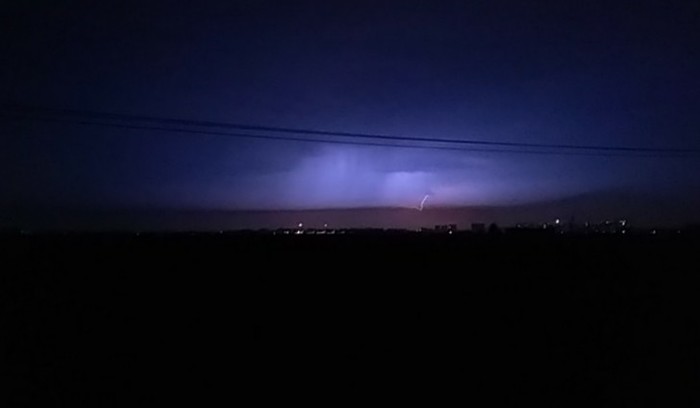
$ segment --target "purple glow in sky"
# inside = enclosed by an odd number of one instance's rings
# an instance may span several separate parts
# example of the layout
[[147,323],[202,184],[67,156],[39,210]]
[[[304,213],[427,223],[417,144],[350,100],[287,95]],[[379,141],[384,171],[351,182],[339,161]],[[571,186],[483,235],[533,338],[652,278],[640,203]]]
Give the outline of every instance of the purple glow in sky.
[[[427,194],[431,197],[426,206],[431,207],[515,204],[563,196],[586,190],[587,185],[580,180],[564,178],[561,172],[551,171],[551,166],[563,167],[568,160],[571,173],[575,172],[577,165],[570,159],[549,159],[543,163],[541,158],[530,158],[530,162],[520,160],[512,163],[509,156],[423,149],[412,149],[340,146],[318,146],[285,158],[286,164],[265,172],[232,175],[236,172],[231,168],[229,176],[219,177],[213,188],[203,189],[205,182],[196,178],[186,185],[176,185],[159,191],[158,195],[170,197],[168,201],[196,207],[204,201],[212,208],[285,209],[374,207],[395,207],[416,208]],[[182,195],[182,191],[199,191],[190,202],[181,200]],[[218,160],[235,163],[240,159],[236,153],[227,159],[225,155]]]
[[[7,103],[198,120],[421,137],[533,143],[696,148],[700,123],[700,15],[693,4],[638,1],[628,4],[605,1],[532,3],[505,1],[464,2],[362,1],[303,2],[266,1],[201,2],[194,10],[183,4],[155,0],[147,2],[86,2],[79,7],[13,1],[7,8],[1,35],[0,93]],[[40,208],[299,209],[382,207],[416,208],[427,194],[427,208],[514,205],[605,191],[635,191],[661,198],[698,196],[700,165],[698,158],[632,158],[513,154],[244,140],[221,137],[3,120],[0,124],[0,208]]]

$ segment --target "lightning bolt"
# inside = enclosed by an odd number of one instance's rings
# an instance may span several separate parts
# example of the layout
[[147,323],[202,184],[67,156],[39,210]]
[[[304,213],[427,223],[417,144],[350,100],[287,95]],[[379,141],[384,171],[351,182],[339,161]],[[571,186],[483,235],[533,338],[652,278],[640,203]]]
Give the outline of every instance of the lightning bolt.
[[424,209],[424,205],[427,200],[429,197],[430,196],[426,194],[421,201],[419,207],[415,208],[419,211],[422,211]]

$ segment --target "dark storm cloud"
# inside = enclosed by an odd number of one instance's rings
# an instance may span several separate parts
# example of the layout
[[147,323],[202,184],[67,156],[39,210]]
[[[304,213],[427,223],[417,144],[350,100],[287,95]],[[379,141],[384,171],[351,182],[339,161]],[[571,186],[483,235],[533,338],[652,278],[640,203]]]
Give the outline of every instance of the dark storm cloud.
[[[699,13],[696,2],[457,2],[297,2],[243,1],[239,2],[203,2],[187,6],[165,2],[16,2],[8,6],[2,17],[0,89],[8,102],[219,121],[427,137],[546,143],[697,147],[700,105]],[[3,202],[48,202],[88,205],[217,208],[282,208],[378,206],[415,206],[427,193],[431,206],[526,202],[604,189],[684,192],[695,188],[698,160],[642,159],[459,152],[241,140],[217,137],[123,131],[71,125],[35,125],[3,122]]]

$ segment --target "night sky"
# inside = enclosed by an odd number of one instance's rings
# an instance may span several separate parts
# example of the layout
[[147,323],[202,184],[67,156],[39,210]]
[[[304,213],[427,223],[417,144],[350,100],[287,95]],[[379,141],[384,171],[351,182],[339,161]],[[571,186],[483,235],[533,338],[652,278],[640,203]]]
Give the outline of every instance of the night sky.
[[[700,2],[595,1],[488,1],[257,1],[185,2],[163,1],[23,1],[5,2],[0,13],[0,103],[257,125],[447,139],[658,148],[700,149]],[[679,202],[684,211],[671,210],[678,219],[697,220],[692,203],[700,202],[700,157],[574,155],[440,150],[245,139],[0,118],[0,208],[12,211],[21,208],[217,210],[312,209],[376,207],[416,207],[427,194],[426,208],[469,206],[513,206],[579,197],[644,196],[651,202]]]

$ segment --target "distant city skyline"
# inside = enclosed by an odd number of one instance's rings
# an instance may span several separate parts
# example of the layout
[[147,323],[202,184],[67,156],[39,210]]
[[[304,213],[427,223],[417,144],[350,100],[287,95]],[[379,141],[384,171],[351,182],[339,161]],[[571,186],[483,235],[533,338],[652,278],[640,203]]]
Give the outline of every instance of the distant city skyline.
[[520,224],[531,224],[554,223],[557,218],[564,224],[571,222],[581,225],[587,222],[597,224],[609,220],[625,219],[634,227],[668,227],[675,228],[700,223],[700,201],[686,200],[676,197],[661,200],[633,194],[600,193],[573,197],[566,199],[509,206],[453,207],[440,207],[426,206],[421,212],[416,208],[384,207],[364,208],[289,210],[221,210],[161,208],[104,209],[98,210],[43,207],[7,209],[0,214],[0,227],[69,230],[73,229],[92,230],[160,230],[167,231],[198,230],[213,231],[235,229],[256,229],[297,228],[300,222],[306,228],[401,228],[416,229],[438,225],[457,224],[460,229],[468,228],[472,223],[483,223],[487,225],[493,222],[505,227]]

